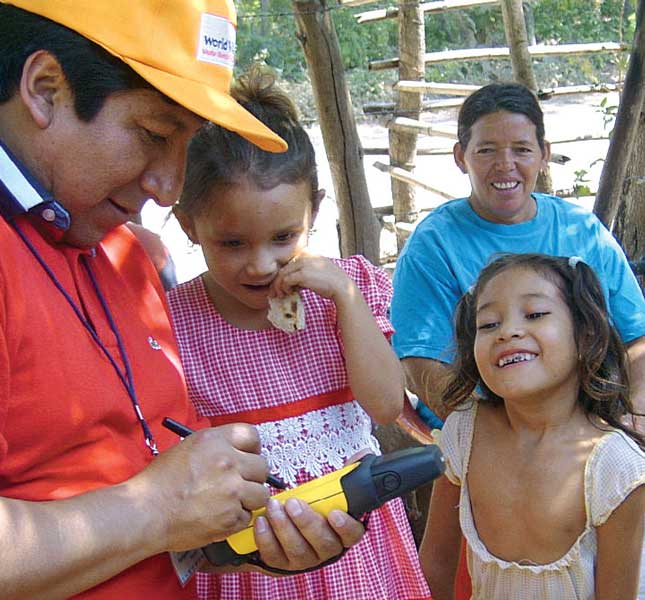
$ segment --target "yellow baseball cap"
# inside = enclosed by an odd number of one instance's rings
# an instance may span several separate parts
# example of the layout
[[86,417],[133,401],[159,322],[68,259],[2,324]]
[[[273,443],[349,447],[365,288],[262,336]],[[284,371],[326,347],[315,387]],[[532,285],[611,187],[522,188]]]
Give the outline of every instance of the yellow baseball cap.
[[64,25],[92,41],[123,61],[153,86],[167,96],[198,115],[237,133],[264,150],[278,152],[286,150],[287,144],[271,130],[238,104],[229,94],[235,55],[236,15],[232,0],[0,0]]

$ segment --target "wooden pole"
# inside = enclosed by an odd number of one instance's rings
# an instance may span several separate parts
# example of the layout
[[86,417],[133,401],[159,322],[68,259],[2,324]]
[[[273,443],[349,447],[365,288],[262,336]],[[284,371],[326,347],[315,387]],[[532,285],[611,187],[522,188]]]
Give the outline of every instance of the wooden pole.
[[[507,42],[510,52],[514,79],[536,93],[538,92],[538,85],[533,68],[531,55],[528,50],[529,46],[526,25],[524,15],[522,0],[501,0],[502,12]],[[536,191],[553,194],[553,184],[548,164],[544,169],[539,172],[536,184]]]
[[[455,96],[467,96],[481,87],[480,85],[453,84],[429,82],[410,81],[400,80],[391,86],[395,90],[420,91],[425,93]],[[619,90],[620,88],[617,84],[611,83],[595,83],[597,84],[576,85],[553,88],[539,88],[537,92],[539,100],[548,100],[555,96],[588,93],[606,93]]]
[[[400,181],[409,183],[413,186],[418,186],[439,196],[446,200],[450,200],[454,199],[454,196],[435,187],[406,170],[399,167],[388,165],[377,161],[372,165],[382,172],[389,173],[392,178]],[[395,222],[397,221],[395,216]]]
[[336,32],[325,0],[298,0],[293,3],[299,38],[304,51],[318,111],[324,144],[330,167],[339,211],[341,252],[343,256],[362,254],[377,265],[380,259],[379,246],[380,228],[371,206],[363,163],[363,155],[346,80]]
[[[543,45],[529,46],[528,50],[531,56],[538,57],[565,55],[583,55],[604,52],[610,52],[615,53],[627,51],[628,47],[624,43],[602,42],[600,43],[564,44],[551,46]],[[450,50],[425,53],[424,60],[426,64],[437,64],[454,61],[507,59],[511,56],[509,49],[505,47],[495,47],[493,48],[473,48],[465,50]],[[381,70],[399,67],[399,58],[371,61],[368,66],[370,70]]]
[[[452,148],[417,148],[417,156],[446,156],[454,154]],[[365,156],[371,155],[388,156],[390,151],[389,147],[376,147],[372,148],[364,148],[363,151]],[[553,152],[551,154],[550,162],[563,165],[570,161],[572,157]],[[602,139],[608,139],[606,137]]]
[[[463,103],[463,98],[451,98],[447,99],[430,101],[422,101],[422,112],[428,112],[458,107]],[[391,115],[395,113],[401,114],[401,112],[397,110],[397,105],[393,102],[371,102],[363,105],[363,114],[389,114]]]
[[639,117],[643,108],[645,96],[645,28],[644,24],[645,0],[639,0],[637,11],[635,34],[622,94],[610,143],[599,181],[598,191],[594,206],[594,211],[602,222],[611,230],[614,219],[621,203],[626,173],[638,128]]
[[[486,5],[493,5],[497,4],[499,0],[436,0],[426,3],[420,4],[420,9],[425,13],[434,13],[471,8]],[[363,23],[399,17],[399,7],[393,6],[385,9],[378,9],[357,14],[356,17],[358,24]],[[373,1],[371,0],[345,0],[341,2],[344,6],[357,6]]]
[[449,130],[432,126],[428,123],[406,117],[397,117],[387,122],[386,127],[391,130],[416,134],[424,134],[429,136],[433,136],[446,138],[457,141],[457,130]]
[[[642,260],[645,256],[645,112],[641,112],[639,120],[638,129],[634,142],[623,186],[622,200],[618,209],[614,223],[613,232],[631,261]],[[642,286],[644,277],[639,277]]]
[[[539,101],[548,101],[557,96],[587,93],[605,93],[620,90],[619,86],[615,84],[590,84],[592,85],[564,86],[560,88],[544,89],[538,90],[537,94]],[[428,112],[460,107],[464,100],[461,96],[445,99],[426,101],[422,102],[422,112]],[[396,106],[394,102],[372,102],[363,104],[363,114],[391,114],[395,112]],[[435,86],[431,84],[427,89],[423,82],[400,81],[393,85],[393,89],[399,90],[422,91],[429,93],[445,93],[429,91]],[[472,92],[481,86],[472,85]],[[550,135],[548,140],[552,141]],[[421,85],[411,85],[417,83]]]
[[260,32],[261,36],[266,37],[269,35],[269,27],[270,29],[269,16],[268,18],[270,8],[269,5],[269,0],[261,0],[261,11]]
[[482,86],[477,85],[467,84],[461,84],[441,83],[401,79],[392,86],[394,90],[403,91],[414,91],[426,93],[459,96],[468,96]]
[[522,3],[522,0],[501,0],[501,5],[507,43],[510,50],[514,79],[523,84],[535,92],[538,91],[537,81],[532,66],[532,60],[528,50],[528,40]]
[[[400,58],[399,75],[401,79],[422,81],[425,76],[425,66],[423,58],[425,47],[424,17],[417,1],[403,3],[400,10],[399,27],[399,44]],[[417,143],[417,133],[391,128],[389,132],[390,160],[391,165],[407,172],[414,171]],[[395,222],[402,221],[412,223],[419,217],[415,202],[416,188],[407,181],[392,177],[391,184]],[[399,91],[398,96],[397,111],[414,120],[419,120],[422,105],[422,94],[417,91]],[[397,235],[397,246],[400,251],[404,242]]]

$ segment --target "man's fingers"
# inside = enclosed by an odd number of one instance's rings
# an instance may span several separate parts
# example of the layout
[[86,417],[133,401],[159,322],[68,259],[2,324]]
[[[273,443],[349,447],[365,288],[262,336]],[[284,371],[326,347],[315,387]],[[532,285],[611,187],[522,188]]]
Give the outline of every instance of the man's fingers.
[[365,532],[362,524],[340,510],[333,510],[327,518],[317,513],[304,501],[292,497],[283,504],[272,498],[267,506],[266,519],[256,520],[255,530],[256,540],[263,561],[270,567],[289,570],[299,570],[312,568],[341,554],[344,549],[357,543]]
[[[309,538],[312,527],[312,521],[326,521],[321,516],[316,514],[305,503],[295,499],[289,499],[285,506],[275,499],[270,499],[266,513],[271,531],[271,538],[266,531],[256,539],[262,560],[271,567],[290,570],[299,570],[309,568],[317,565],[324,560],[320,558]],[[340,541],[332,530],[328,528],[335,540],[336,545],[340,548]]]
[[363,524],[346,513],[339,510],[332,510],[329,514],[327,519],[329,523],[339,537],[344,547],[348,548],[359,542],[365,531]]
[[317,513],[304,501],[294,498],[289,498],[285,504],[285,510],[290,519],[298,529],[299,533],[306,541],[308,546],[320,562],[322,562],[339,554],[343,549],[341,540],[336,534],[334,530],[330,528],[325,517]]
[[270,497],[270,493],[267,487],[256,483],[252,483],[248,481],[243,482],[241,487],[240,502],[243,508],[250,512],[265,507]]
[[[251,482],[264,483],[268,475],[268,466],[265,459],[259,454],[260,448],[259,436],[256,428],[245,424],[232,424],[223,426],[201,430],[190,436],[189,442],[198,445],[203,456],[211,456],[212,465],[223,473],[236,471],[242,479]],[[227,443],[223,444],[224,439]]]
[[347,459],[345,461],[344,465],[349,465],[357,462],[367,455],[374,452],[369,448],[363,448],[355,453]]
[[278,568],[284,568],[288,563],[288,559],[267,518],[263,516],[259,516],[256,520],[254,526],[254,530],[255,540],[263,560],[265,562],[271,566]]
[[259,435],[256,428],[250,425],[242,423],[235,423],[233,424],[225,425],[215,428],[220,434],[225,436],[235,448],[242,451],[259,454],[261,447]]

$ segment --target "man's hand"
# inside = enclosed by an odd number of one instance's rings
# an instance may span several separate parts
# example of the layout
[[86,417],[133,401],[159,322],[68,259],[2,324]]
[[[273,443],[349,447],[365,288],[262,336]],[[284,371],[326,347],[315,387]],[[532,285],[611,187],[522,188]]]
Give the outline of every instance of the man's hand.
[[256,428],[243,424],[234,424],[195,432],[172,448],[158,456],[147,468],[127,483],[133,490],[132,496],[149,507],[155,526],[151,531],[158,535],[161,546],[157,551],[171,550],[180,551],[202,546],[214,541],[220,541],[248,525],[252,511],[266,505],[270,493],[264,484],[268,473],[266,461],[259,454],[260,445]]
[[361,523],[340,510],[332,510],[326,518],[318,514],[304,501],[291,497],[283,505],[273,498],[269,501],[266,514],[268,518],[260,517],[256,520],[254,527],[255,538],[262,560],[270,567],[286,570],[300,570],[314,567],[340,554],[344,548],[348,548],[359,542],[365,530]]

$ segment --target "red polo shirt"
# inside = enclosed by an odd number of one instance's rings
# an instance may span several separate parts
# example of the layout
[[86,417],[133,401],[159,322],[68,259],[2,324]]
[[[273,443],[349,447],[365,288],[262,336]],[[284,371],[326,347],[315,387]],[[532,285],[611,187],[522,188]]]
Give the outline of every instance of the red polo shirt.
[[[124,481],[143,469],[153,458],[144,443],[142,431],[124,387],[107,358],[15,231],[0,217],[0,496],[36,501],[60,499]],[[80,257],[85,254],[125,344],[141,409],[161,451],[176,443],[179,438],[160,425],[166,415],[197,428],[196,417],[188,401],[179,358],[169,321],[163,292],[154,268],[133,235],[123,226],[109,235],[93,252],[48,243],[24,218],[19,224],[64,288],[84,311],[101,339],[123,370],[123,363],[114,335]],[[180,588],[167,554],[160,554],[137,565],[76,598],[96,600],[174,600],[197,597],[193,587]]]

